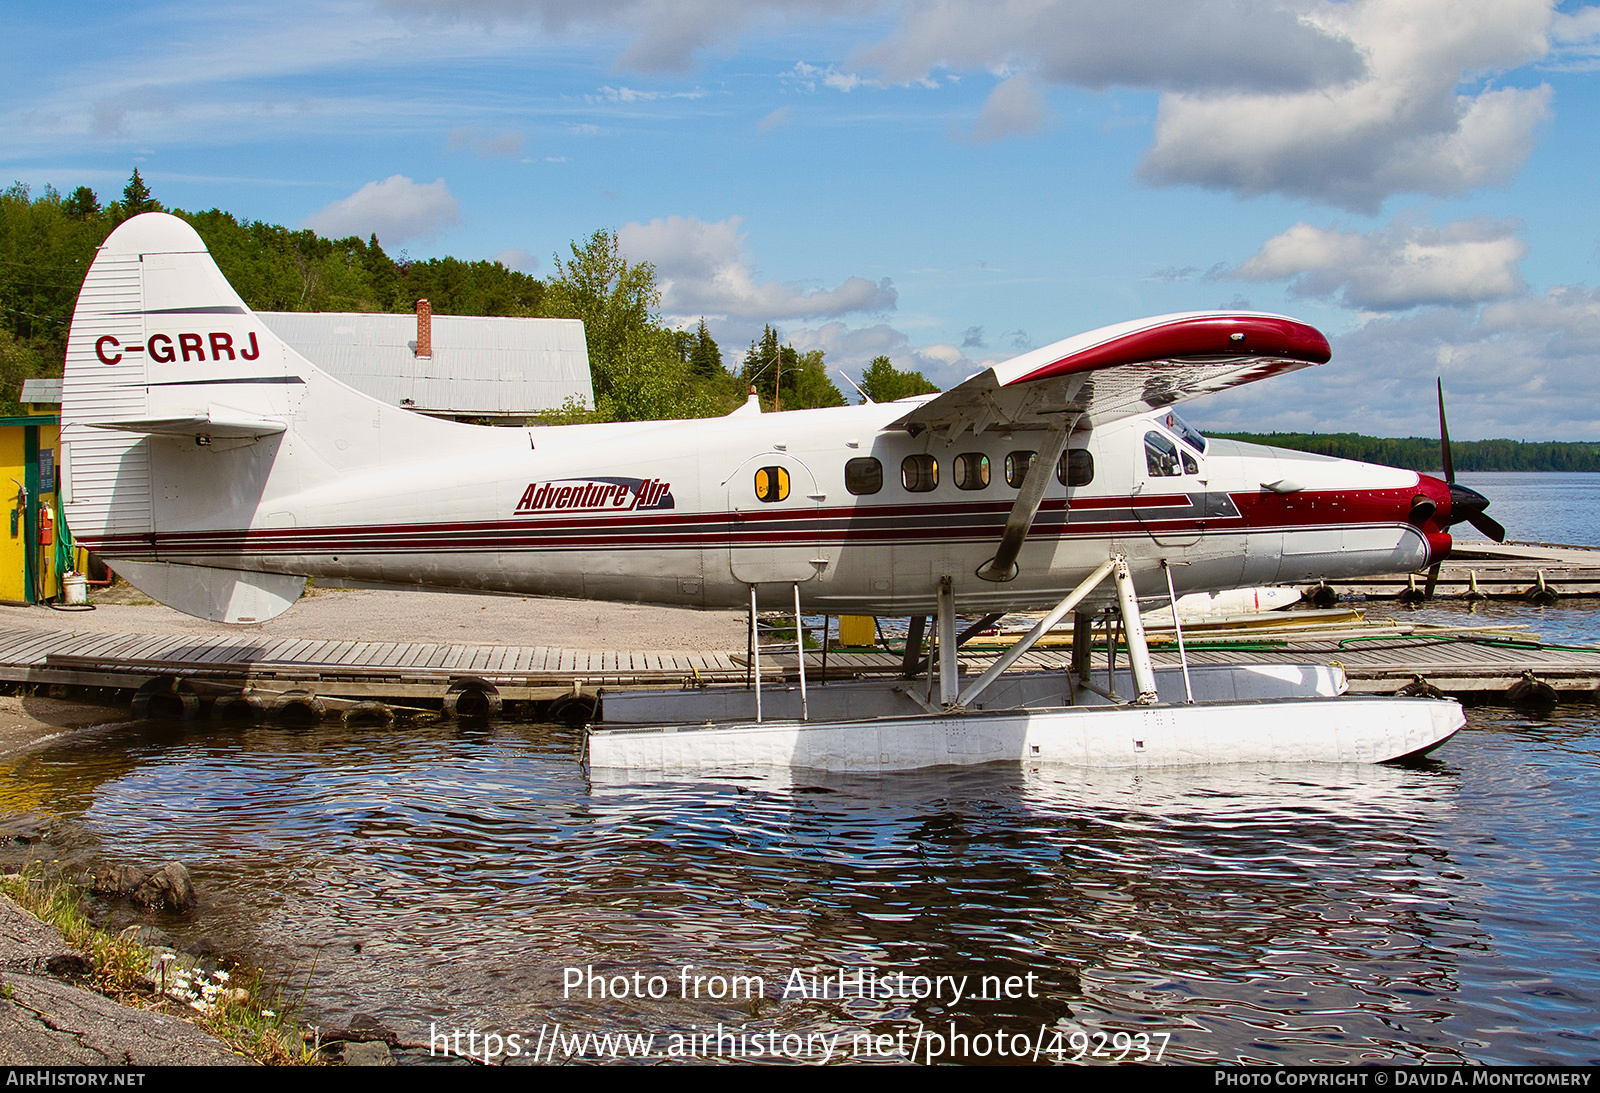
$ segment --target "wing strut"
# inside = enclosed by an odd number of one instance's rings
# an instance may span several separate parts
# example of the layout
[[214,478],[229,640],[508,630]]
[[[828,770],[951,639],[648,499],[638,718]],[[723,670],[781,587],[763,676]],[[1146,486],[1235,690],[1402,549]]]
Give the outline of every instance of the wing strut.
[[1064,418],[1059,426],[1051,428],[1041,449],[1027,470],[1022,487],[1007,520],[996,556],[977,570],[977,576],[990,582],[1008,582],[1018,575],[1016,560],[1044,498],[1050,478],[1067,446],[1068,439],[1080,415],[1073,414]]

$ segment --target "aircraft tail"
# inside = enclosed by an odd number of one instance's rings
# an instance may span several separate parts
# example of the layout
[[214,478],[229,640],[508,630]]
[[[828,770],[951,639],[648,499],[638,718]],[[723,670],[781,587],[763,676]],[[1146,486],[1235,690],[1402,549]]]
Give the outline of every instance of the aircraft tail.
[[86,276],[71,326],[63,387],[61,464],[65,514],[75,537],[148,595],[194,615],[225,621],[260,621],[284,611],[299,595],[306,577],[173,562],[166,557],[163,532],[250,523],[281,441],[306,396],[310,365],[262,324],[223,277],[196,231],[182,220],[165,214],[143,214],[124,223],[106,239]]

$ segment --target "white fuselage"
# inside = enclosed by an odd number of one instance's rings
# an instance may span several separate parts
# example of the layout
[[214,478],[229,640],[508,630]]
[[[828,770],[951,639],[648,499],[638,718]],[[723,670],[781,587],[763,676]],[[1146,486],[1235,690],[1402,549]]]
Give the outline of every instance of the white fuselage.
[[[1166,592],[1160,561],[1169,561],[1179,593],[1416,569],[1428,561],[1428,541],[1405,517],[1420,476],[1411,472],[1232,442],[1187,443],[1152,415],[1124,420],[1072,437],[1070,462],[1093,469],[1084,485],[1065,486],[1054,473],[1011,582],[993,583],[975,575],[994,550],[1019,488],[1007,482],[1007,459],[1039,447],[1038,431],[967,433],[953,441],[884,427],[906,409],[901,403],[764,414],[743,412],[718,419],[516,429],[442,423],[387,407],[355,415],[340,412],[340,396],[322,376],[302,404],[305,424],[281,436],[197,447],[192,440],[149,436],[155,532],[88,543],[110,559],[160,561],[400,585],[723,607],[748,604],[751,584],[772,605],[791,604],[794,583],[808,609],[833,613],[905,614],[932,610],[939,581],[950,576],[961,610],[1016,610],[1053,603],[1113,552],[1129,557],[1142,593]],[[1161,469],[1146,448],[1152,432],[1179,454]],[[873,493],[869,463],[847,483],[849,461],[876,460],[881,482]],[[398,435],[408,443],[373,453]]]
[[[1318,331],[1282,317],[1212,312],[1122,324],[1055,343],[979,373],[930,401],[763,414],[753,403],[724,418],[537,428],[490,428],[427,418],[351,390],[285,344],[238,298],[187,223],[161,213],[128,220],[106,240],[85,279],[69,338],[63,394],[62,465],[66,515],[75,536],[161,600],[206,617],[255,622],[292,604],[306,576],[399,585],[724,607],[764,600],[826,612],[896,614],[930,611],[946,578],[962,610],[1010,610],[1050,605],[1115,553],[1127,557],[1140,593],[1166,592],[1165,560],[1180,593],[1412,570],[1447,552],[1450,492],[1441,481],[1403,471],[1197,437],[1160,406],[1326,359],[1328,346]],[[1022,492],[1021,455],[1059,445],[1074,425],[1064,458]]]

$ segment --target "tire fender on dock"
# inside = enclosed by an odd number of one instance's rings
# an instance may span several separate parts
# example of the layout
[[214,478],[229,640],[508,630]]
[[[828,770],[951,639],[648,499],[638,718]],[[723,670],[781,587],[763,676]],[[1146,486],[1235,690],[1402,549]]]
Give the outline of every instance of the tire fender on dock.
[[200,710],[200,700],[185,681],[178,677],[164,676],[151,679],[140,686],[133,696],[131,707],[132,716],[137,719],[150,719],[192,721],[198,717]]
[[211,718],[215,721],[223,722],[257,724],[265,720],[268,712],[268,704],[260,695],[241,692],[240,693],[218,697],[214,702],[211,709]]
[[1506,699],[1509,704],[1526,709],[1547,710],[1557,705],[1559,700],[1558,692],[1548,683],[1539,679],[1530,671],[1523,671],[1521,679],[1511,685],[1506,692]]
[[396,722],[396,716],[392,708],[381,702],[369,700],[356,703],[343,710],[342,719],[345,726],[372,724],[391,726]]
[[451,681],[450,686],[442,701],[441,712],[448,719],[476,719],[497,716],[503,708],[503,701],[496,687],[485,680],[473,677],[463,677]]
[[308,690],[291,690],[282,693],[273,698],[269,705],[269,710],[273,719],[281,723],[295,726],[316,724],[326,716],[326,706],[316,694]]

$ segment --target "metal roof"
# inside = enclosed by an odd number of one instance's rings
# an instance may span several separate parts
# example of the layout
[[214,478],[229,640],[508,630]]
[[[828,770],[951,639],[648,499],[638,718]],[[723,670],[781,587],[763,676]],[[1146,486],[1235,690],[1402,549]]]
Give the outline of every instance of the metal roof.
[[322,370],[364,393],[388,403],[433,414],[469,416],[521,416],[561,407],[569,398],[593,406],[592,382],[581,320],[432,315],[432,357],[416,357],[417,318],[411,314],[297,313],[257,312],[267,327]]
[[63,380],[59,378],[30,378],[24,380],[19,401],[25,403],[60,405],[62,401],[62,390]]

